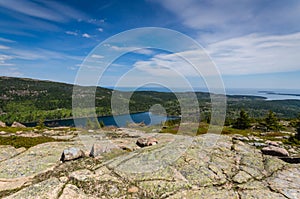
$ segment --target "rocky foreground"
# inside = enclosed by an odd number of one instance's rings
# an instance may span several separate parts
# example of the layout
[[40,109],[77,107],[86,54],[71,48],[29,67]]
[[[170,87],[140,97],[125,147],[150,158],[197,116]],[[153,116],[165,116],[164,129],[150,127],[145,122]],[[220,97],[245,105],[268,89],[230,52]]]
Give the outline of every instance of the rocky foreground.
[[[180,135],[153,133],[145,133],[141,131],[132,129],[114,129],[105,131],[84,133],[76,131],[65,132],[52,130],[43,133],[43,135],[59,138],[61,142],[52,142],[40,144],[28,149],[22,148],[17,149],[11,146],[0,146],[0,197],[13,199],[20,198],[45,198],[49,199],[86,198],[185,198],[235,199],[258,198],[266,199],[270,198],[275,199],[284,198],[296,199],[300,198],[300,169],[299,164],[290,164],[277,157],[290,156],[279,146],[273,146],[277,143],[265,143],[269,146],[262,146],[280,150],[276,152],[263,152],[270,155],[263,154],[261,148],[249,145],[247,138],[243,137],[207,134],[195,137]],[[19,136],[40,136],[36,132],[18,132]],[[4,131],[1,136],[8,136]]]

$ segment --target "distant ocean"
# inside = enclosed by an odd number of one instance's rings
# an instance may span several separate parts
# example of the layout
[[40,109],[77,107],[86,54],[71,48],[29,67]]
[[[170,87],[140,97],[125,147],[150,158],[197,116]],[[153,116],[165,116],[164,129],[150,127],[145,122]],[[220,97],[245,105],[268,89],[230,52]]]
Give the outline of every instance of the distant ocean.
[[[295,99],[300,100],[300,89],[271,89],[265,88],[267,89],[261,89],[237,88],[226,88],[226,94],[229,95],[239,95],[258,96],[265,97],[267,101],[268,100],[278,100]],[[182,88],[176,88],[171,91],[170,89],[162,87],[141,87],[136,90],[137,91],[147,91],[168,92],[184,92],[191,91],[189,88],[189,90]],[[132,91],[135,89],[131,87],[119,87],[121,88],[116,88],[116,90],[125,91]],[[194,88],[194,91],[199,92],[208,92],[208,88]],[[109,87],[110,89],[114,89],[113,87]]]

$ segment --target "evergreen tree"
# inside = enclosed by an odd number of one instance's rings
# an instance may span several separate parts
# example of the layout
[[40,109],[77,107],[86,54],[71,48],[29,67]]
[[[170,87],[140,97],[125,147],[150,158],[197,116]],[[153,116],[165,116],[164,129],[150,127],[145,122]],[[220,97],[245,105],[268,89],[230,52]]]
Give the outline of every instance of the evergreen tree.
[[241,110],[240,113],[240,115],[236,120],[233,126],[233,128],[242,129],[247,129],[251,127],[250,119],[247,113],[243,110]]
[[269,112],[265,119],[265,125],[267,128],[267,130],[273,130],[277,131],[280,130],[281,126],[280,127],[279,121],[274,112],[273,111],[269,111]]
[[36,127],[37,129],[41,129],[45,128],[45,123],[44,125],[45,120],[42,118],[40,118],[38,122]]

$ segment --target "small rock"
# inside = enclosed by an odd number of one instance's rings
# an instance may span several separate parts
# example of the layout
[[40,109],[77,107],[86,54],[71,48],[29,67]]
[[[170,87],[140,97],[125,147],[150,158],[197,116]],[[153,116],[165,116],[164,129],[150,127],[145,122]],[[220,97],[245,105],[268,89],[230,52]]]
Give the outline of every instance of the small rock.
[[297,153],[297,151],[293,148],[292,148],[288,150],[290,153]]
[[235,136],[231,139],[236,140],[245,141],[249,141],[249,138],[242,136]]
[[256,142],[260,142],[264,140],[255,136],[251,136],[250,135],[249,140],[252,140]]
[[274,146],[279,147],[279,143],[275,141],[266,140],[268,141],[264,142],[268,145],[270,145]]
[[159,132],[159,130],[157,129],[152,129],[152,132],[155,133]]
[[267,146],[269,147],[265,147],[261,149],[262,153],[267,155],[278,156],[289,156],[289,154],[287,150],[283,148],[272,146]]
[[143,147],[155,145],[158,143],[157,139],[153,137],[149,137],[147,138],[139,138],[136,143],[138,146]]
[[257,142],[253,142],[255,143],[248,143],[251,145],[257,147],[266,147],[267,145],[268,144]]
[[14,121],[12,125],[11,126],[11,127],[20,128],[26,128],[26,126],[18,122]]
[[94,133],[94,130],[88,130],[88,133]]
[[59,178],[60,182],[65,183],[68,181],[68,177],[64,176],[63,176]]
[[61,159],[59,159],[63,162],[72,160],[76,160],[76,159],[84,157],[84,152],[80,149],[72,147],[73,148],[65,149],[63,152],[61,156]]
[[139,188],[135,186],[133,186],[129,188],[128,191],[130,193],[137,193],[139,190]]
[[0,127],[6,127],[6,124],[4,122],[0,121]]
[[232,180],[237,183],[242,184],[240,183],[244,183],[246,182],[252,178],[252,176],[251,176],[247,173],[244,171],[239,171],[233,178]]
[[273,138],[280,140],[285,139],[284,136],[277,136]]

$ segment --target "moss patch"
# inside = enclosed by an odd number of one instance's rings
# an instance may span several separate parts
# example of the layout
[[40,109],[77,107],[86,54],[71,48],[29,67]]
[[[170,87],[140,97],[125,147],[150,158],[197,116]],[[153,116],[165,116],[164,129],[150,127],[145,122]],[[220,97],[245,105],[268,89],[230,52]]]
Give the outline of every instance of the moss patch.
[[18,131],[30,131],[34,129],[34,128],[29,127],[25,128],[11,127],[0,127],[0,131],[2,131],[10,133],[16,133]]
[[19,148],[24,147],[27,149],[36,145],[48,142],[54,142],[63,141],[65,140],[53,139],[55,138],[40,136],[42,137],[22,137],[14,136],[10,136],[8,137],[0,137],[0,145],[10,145],[16,148]]

